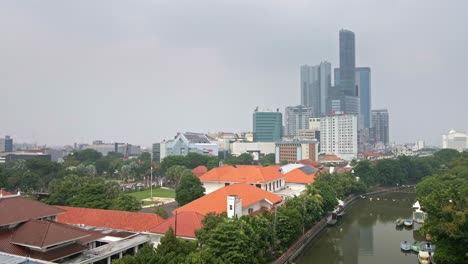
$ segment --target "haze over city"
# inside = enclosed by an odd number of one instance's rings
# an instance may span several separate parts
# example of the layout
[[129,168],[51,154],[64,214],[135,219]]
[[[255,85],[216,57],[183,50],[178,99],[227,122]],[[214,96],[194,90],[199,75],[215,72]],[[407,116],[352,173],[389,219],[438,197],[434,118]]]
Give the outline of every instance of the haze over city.
[[459,114],[468,112],[466,101],[468,92],[460,80],[468,67],[468,32],[467,1],[372,1],[237,1],[233,2],[215,1],[178,2],[170,1],[101,1],[31,1],[27,2],[5,1],[0,2],[0,87],[3,113],[0,117],[0,136],[13,135],[16,142],[34,142],[51,145],[69,144],[100,139],[111,142],[129,142],[145,145],[172,137],[178,132],[252,131],[252,112],[255,107],[284,110],[284,106],[300,104],[300,64],[314,65],[326,60],[334,67],[339,67],[338,33],[341,28],[352,30],[356,36],[356,66],[372,67],[372,109],[387,108],[390,114],[390,141],[402,143],[423,140],[430,144],[440,145],[441,135],[452,129],[468,132],[468,124]]

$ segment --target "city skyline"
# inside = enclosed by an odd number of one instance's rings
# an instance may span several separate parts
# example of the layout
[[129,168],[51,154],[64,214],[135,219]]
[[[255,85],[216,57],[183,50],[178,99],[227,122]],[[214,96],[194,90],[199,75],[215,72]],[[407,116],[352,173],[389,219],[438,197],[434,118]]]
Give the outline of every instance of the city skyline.
[[332,68],[339,67],[339,30],[348,29],[356,34],[356,67],[363,66],[372,68],[372,109],[387,108],[391,117],[390,141],[402,143],[426,140],[429,144],[441,145],[440,136],[451,129],[468,133],[468,124],[457,118],[458,113],[468,112],[464,99],[468,92],[457,80],[468,66],[468,53],[463,50],[468,44],[467,34],[460,34],[468,22],[463,11],[468,8],[468,2],[456,1],[448,5],[434,1],[375,3],[369,1],[294,3],[275,2],[267,4],[246,2],[228,3],[187,2],[182,10],[172,3],[129,3],[113,1],[111,6],[104,3],[63,3],[54,1],[28,4],[5,0],[0,5],[0,38],[2,45],[0,65],[0,87],[5,111],[0,117],[0,138],[9,135],[17,142],[33,142],[50,145],[63,145],[100,139],[110,142],[126,142],[148,146],[152,143],[171,137],[177,132],[251,131],[251,114],[255,107],[281,109],[300,102],[298,68],[303,64],[315,65],[323,61],[331,62]]

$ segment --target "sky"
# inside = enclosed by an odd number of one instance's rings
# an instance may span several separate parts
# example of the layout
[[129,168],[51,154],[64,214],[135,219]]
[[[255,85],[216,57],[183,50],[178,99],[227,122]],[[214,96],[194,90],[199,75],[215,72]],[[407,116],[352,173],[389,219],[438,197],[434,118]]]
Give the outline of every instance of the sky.
[[125,142],[147,146],[155,142],[174,137],[177,132],[239,132],[252,130],[252,114],[257,105],[261,109],[280,109],[300,103],[300,64],[315,65],[328,60],[334,68],[339,66],[339,29],[347,29],[356,33],[356,66],[372,68],[372,109],[388,108],[390,116],[390,141],[400,143],[424,140],[431,145],[441,145],[441,135],[452,129],[468,132],[468,88],[465,79],[468,67],[468,1],[399,0],[389,1],[365,0],[264,1],[244,0],[151,1],[35,0],[26,1],[2,0],[0,6],[0,135],[10,135],[16,141],[52,145],[62,145],[99,139],[108,142]]

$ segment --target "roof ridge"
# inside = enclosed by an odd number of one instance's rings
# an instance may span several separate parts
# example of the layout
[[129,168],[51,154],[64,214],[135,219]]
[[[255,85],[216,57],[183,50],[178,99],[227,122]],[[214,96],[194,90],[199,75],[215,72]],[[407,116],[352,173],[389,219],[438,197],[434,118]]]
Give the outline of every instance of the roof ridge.
[[47,225],[47,228],[44,234],[41,244],[40,243],[41,248],[42,248],[45,242],[45,240],[49,231],[49,230],[51,223],[52,222],[46,221]]

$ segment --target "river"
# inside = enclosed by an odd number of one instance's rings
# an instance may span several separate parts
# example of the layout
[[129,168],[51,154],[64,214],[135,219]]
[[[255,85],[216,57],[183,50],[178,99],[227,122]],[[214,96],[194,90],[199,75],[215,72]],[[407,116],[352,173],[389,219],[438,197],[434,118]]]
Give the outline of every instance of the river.
[[400,246],[400,241],[407,241],[411,243],[415,241],[422,241],[423,237],[416,230],[405,228],[396,228],[395,221],[398,218],[412,218],[412,212],[411,206],[415,201],[415,194],[397,193],[393,193],[372,197],[372,201],[368,198],[358,200],[346,209],[346,213],[336,226],[327,228],[319,234],[319,236],[309,243],[302,253],[295,261],[295,263],[304,264],[309,263],[318,264],[322,263],[327,264],[343,263],[348,264],[392,264],[396,263],[401,264],[412,264],[417,263],[417,255],[411,252],[407,253],[401,251]]

